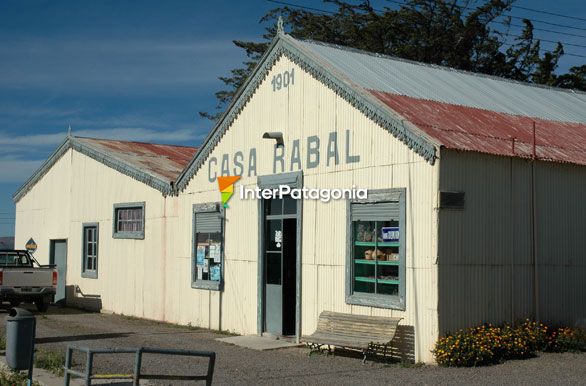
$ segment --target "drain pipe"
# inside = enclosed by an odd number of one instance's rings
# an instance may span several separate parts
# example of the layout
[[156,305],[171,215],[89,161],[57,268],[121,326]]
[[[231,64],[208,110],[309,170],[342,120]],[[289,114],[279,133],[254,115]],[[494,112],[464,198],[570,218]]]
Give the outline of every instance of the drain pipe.
[[533,268],[533,296],[534,318],[537,323],[540,319],[539,310],[539,291],[537,251],[537,217],[535,199],[536,201],[535,178],[535,164],[537,159],[536,148],[536,124],[533,120],[532,129],[532,136],[533,138],[531,164],[531,210],[532,225],[531,236],[531,248]]

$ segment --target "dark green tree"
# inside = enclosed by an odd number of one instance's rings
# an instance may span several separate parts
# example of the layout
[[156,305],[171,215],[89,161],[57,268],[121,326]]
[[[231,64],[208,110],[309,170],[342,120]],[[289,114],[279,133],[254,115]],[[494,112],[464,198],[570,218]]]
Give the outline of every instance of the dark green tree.
[[581,90],[586,90],[586,64],[581,66],[575,66],[571,68],[567,74],[564,74],[557,77],[554,82],[554,85],[559,87],[570,88]]
[[[247,57],[243,67],[232,70],[230,76],[219,78],[227,85],[226,89],[215,93],[218,103],[215,113],[201,112],[202,116],[212,119],[217,119],[240,87],[251,73],[276,33],[276,19],[281,16],[289,34],[295,38],[315,40],[432,64],[436,64],[474,72],[505,77],[516,80],[586,90],[586,66],[572,68],[569,73],[559,76],[555,74],[558,62],[564,51],[560,42],[553,51],[542,52],[540,41],[533,36],[533,26],[529,20],[524,20],[524,30],[510,47],[507,42],[510,19],[505,16],[514,0],[481,0],[479,5],[473,0],[408,0],[398,9],[387,8],[375,9],[368,0],[360,0],[356,3],[340,0],[322,0],[337,8],[331,12],[309,7],[282,6],[269,11],[260,21],[268,25],[262,42],[233,41],[235,45],[245,50]],[[491,26],[496,19],[504,28],[495,29]]]

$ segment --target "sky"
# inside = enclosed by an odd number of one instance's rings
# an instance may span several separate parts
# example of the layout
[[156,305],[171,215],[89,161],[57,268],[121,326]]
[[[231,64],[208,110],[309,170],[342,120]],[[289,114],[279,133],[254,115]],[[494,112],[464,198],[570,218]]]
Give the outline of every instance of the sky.
[[[199,116],[198,111],[212,111],[217,103],[213,94],[224,86],[217,78],[229,74],[229,70],[238,67],[245,58],[243,51],[233,45],[232,39],[260,41],[266,25],[259,22],[264,14],[279,5],[265,0],[230,1],[168,0],[164,1],[144,0],[0,0],[0,236],[13,236],[15,211],[12,195],[57,147],[63,140],[70,124],[74,135],[195,146],[199,145],[211,127],[211,122]],[[586,35],[586,21],[513,8],[512,16],[533,18],[535,27],[560,32],[535,31],[538,38],[586,46],[586,38],[568,35]],[[586,18],[586,6],[580,0],[517,0],[516,5],[570,16]],[[586,57],[565,56],[560,63],[560,71],[566,71],[569,67],[586,63]],[[291,3],[325,9],[332,9],[331,4],[306,0],[284,0]],[[397,1],[374,0],[373,6],[398,8]],[[586,48],[566,46],[566,52],[586,56]],[[543,42],[544,48],[551,48],[554,44]],[[513,24],[520,24],[521,20],[513,19]]]

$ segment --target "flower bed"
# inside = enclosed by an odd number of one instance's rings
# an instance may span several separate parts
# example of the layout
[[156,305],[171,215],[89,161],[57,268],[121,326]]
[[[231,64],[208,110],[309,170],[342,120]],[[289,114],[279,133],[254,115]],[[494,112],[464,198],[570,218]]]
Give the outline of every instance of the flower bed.
[[439,339],[432,351],[438,364],[444,366],[478,366],[494,364],[510,359],[522,359],[534,356],[537,351],[559,352],[568,351],[586,351],[586,331],[567,327],[551,328],[543,324],[527,320],[523,323],[515,326],[506,325],[496,326],[489,324],[463,330]]

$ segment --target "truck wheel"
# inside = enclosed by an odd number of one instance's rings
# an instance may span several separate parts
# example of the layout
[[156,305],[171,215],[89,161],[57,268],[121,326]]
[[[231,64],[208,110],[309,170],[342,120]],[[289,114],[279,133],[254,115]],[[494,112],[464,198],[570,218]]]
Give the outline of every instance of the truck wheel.
[[21,301],[19,300],[10,300],[10,303],[12,307],[16,307],[20,305],[21,303]]
[[48,299],[44,297],[35,301],[35,304],[39,312],[45,312],[48,310],[49,304],[49,299]]

